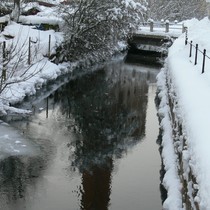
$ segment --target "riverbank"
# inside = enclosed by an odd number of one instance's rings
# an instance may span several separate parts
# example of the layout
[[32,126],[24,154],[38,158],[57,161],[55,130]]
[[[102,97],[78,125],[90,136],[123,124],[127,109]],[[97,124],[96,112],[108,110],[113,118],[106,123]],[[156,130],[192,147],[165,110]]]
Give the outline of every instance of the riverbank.
[[[102,63],[106,60],[111,58],[89,57],[85,60],[79,60],[75,62],[64,62],[60,63],[57,53],[63,42],[63,33],[53,30],[41,30],[37,29],[37,24],[47,20],[52,24],[61,22],[61,18],[58,18],[52,8],[42,8],[43,12],[38,13],[38,15],[23,16],[19,17],[23,24],[13,22],[8,19],[9,23],[0,34],[0,43],[2,43],[1,47],[5,53],[1,53],[1,55],[4,65],[2,63],[0,68],[5,69],[5,73],[2,73],[1,77],[2,77],[0,85],[0,116],[11,114],[29,114],[32,110],[22,110],[14,108],[13,105],[22,101],[25,97],[33,95],[50,81],[53,81],[60,76],[71,72],[80,67],[84,66],[88,68],[98,63]],[[119,42],[117,46],[112,50],[113,54],[119,52],[127,46]],[[3,45],[5,42],[5,48]]]
[[[169,54],[164,67],[158,76],[158,85],[159,93],[158,95],[161,100],[159,107],[159,114],[161,121],[161,127],[163,131],[162,146],[162,155],[166,173],[163,180],[163,184],[168,192],[168,196],[163,205],[163,209],[196,209],[203,210],[210,209],[210,186],[209,182],[210,174],[210,131],[209,127],[210,123],[210,61],[210,42],[208,36],[210,32],[210,21],[206,18],[200,21],[196,20],[186,21],[185,25],[188,27],[187,40],[186,45],[186,33],[180,36],[169,50]],[[195,47],[197,43],[199,48],[197,60],[195,55]],[[206,50],[205,62],[203,65],[203,54],[205,48]],[[190,43],[192,41],[192,50],[190,54]],[[198,61],[196,66],[195,61]]]

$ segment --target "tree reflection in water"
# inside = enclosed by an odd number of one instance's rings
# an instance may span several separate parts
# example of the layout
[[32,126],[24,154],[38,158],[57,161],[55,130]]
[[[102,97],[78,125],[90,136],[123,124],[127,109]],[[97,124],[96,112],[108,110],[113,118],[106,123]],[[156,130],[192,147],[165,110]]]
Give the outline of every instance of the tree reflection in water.
[[[35,183],[36,179],[33,179],[39,176],[42,172],[42,170],[45,166],[45,160],[40,157],[34,157],[12,156],[5,159],[0,162],[0,202],[1,200],[0,209],[8,210],[7,205],[7,204],[13,201],[20,199],[24,199],[25,196],[27,192],[27,189],[28,185],[35,187]],[[16,206],[16,209],[19,210],[18,206]]]
[[111,177],[113,166],[113,158],[121,158],[128,148],[139,142],[145,134],[145,124],[147,103],[148,83],[147,85],[148,72],[135,71],[135,67],[129,67],[118,63],[114,63],[107,68],[101,69],[96,72],[89,74],[70,82],[55,92],[51,99],[51,103],[55,104],[60,103],[60,112],[68,118],[74,118],[73,123],[68,124],[68,129],[74,132],[76,137],[74,142],[70,141],[67,147],[74,148],[74,154],[70,158],[73,169],[76,168],[82,173],[82,183],[83,187],[81,205],[81,209],[87,210],[90,209],[99,210],[104,210],[108,209],[111,181]]
[[[123,157],[129,149],[141,141],[145,135],[145,129],[146,113],[148,98],[148,82],[151,78],[149,71],[140,71],[138,67],[126,65],[122,62],[116,62],[89,74],[84,75],[73,80],[56,91],[48,98],[49,110],[49,116],[57,123],[56,127],[65,127],[64,131],[68,129],[69,139],[66,145],[70,154],[69,159],[69,170],[74,171],[80,171],[82,179],[81,187],[78,187],[77,196],[79,199],[81,210],[108,210],[110,202],[112,176],[114,165],[114,159]],[[7,190],[7,194],[15,193],[15,197],[6,199],[17,199],[23,196],[28,183],[33,184],[30,173],[34,169],[40,171],[38,168],[46,167],[41,160],[35,158],[25,162],[21,159],[12,159],[0,166],[1,173],[10,174],[4,171],[5,167],[14,172],[8,179],[8,183],[1,188],[2,192],[10,185],[11,190]],[[4,183],[7,179],[4,176]]]

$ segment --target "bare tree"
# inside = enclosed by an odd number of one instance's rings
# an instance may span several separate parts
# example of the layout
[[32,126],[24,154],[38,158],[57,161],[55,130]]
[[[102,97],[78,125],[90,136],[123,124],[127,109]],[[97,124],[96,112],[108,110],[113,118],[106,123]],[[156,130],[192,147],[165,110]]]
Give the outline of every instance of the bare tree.
[[14,0],[14,8],[12,12],[11,17],[14,21],[18,22],[20,14],[20,0]]

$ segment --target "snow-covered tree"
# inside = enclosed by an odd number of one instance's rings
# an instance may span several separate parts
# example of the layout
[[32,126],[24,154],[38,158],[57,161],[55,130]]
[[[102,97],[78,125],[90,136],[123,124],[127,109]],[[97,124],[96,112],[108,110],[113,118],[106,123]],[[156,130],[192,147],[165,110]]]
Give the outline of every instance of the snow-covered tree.
[[144,19],[146,12],[147,4],[146,0],[141,0],[137,1],[133,0],[105,0],[101,1],[95,0],[72,0],[70,6],[65,6],[62,10],[64,22],[63,30],[65,35],[65,41],[64,46],[65,50],[64,55],[69,60],[74,60],[84,58],[89,55],[95,53],[100,56],[104,56],[105,54],[109,53],[111,48],[116,45],[117,41],[121,40],[126,38],[131,31],[137,27],[138,23]]
[[194,18],[194,17],[200,19],[204,17],[206,13],[206,1],[204,0],[150,0],[149,3],[150,7],[150,11],[149,16],[154,19],[158,20],[162,19],[177,20],[183,20],[187,19]]
[[3,16],[7,14],[10,14],[13,8],[13,4],[7,0],[6,1],[2,0],[1,2],[0,0],[0,16]]
[[17,22],[18,22],[20,14],[20,5],[21,1],[20,3],[21,0],[14,0],[14,8],[11,15],[13,20]]

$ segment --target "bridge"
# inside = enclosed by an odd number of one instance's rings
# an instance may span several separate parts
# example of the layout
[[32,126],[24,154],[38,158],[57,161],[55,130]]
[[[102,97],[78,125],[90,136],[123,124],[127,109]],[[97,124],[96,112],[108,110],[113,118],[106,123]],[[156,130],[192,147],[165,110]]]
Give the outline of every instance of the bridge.
[[166,23],[160,22],[155,22],[155,23],[151,21],[152,22],[141,23],[140,27],[134,32],[133,33],[128,40],[129,48],[128,52],[129,52],[128,58],[133,58],[131,62],[135,62],[136,58],[139,61],[147,63],[149,62],[158,63],[162,64],[163,58],[167,57],[167,49],[172,45],[173,41],[183,33],[186,31],[186,26],[185,28],[183,24],[164,22]]

